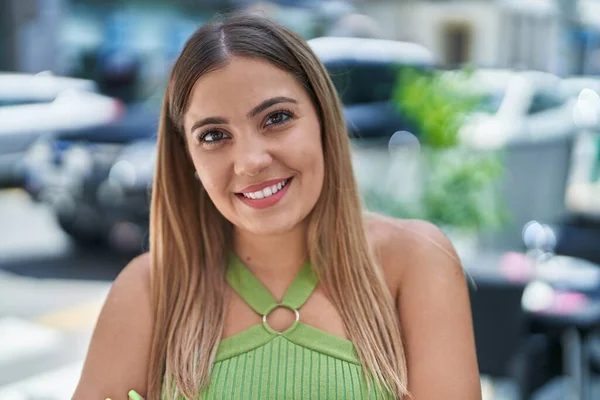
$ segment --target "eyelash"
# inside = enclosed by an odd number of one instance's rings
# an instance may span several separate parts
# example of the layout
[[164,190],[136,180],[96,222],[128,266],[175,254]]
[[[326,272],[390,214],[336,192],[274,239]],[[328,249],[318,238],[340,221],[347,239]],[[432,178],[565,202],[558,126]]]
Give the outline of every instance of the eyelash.
[[[196,135],[196,142],[201,145],[205,146],[210,147],[217,145],[224,140],[227,140],[227,138],[211,141],[205,141],[205,138],[209,135],[214,133],[218,133],[224,135],[229,135],[221,130],[211,129]],[[279,115],[283,115],[287,118],[281,122],[276,123],[272,123],[265,126],[279,126],[284,125],[289,122],[295,115],[291,110],[287,109],[279,109],[269,114],[266,119],[267,121],[273,117]]]
[[276,111],[275,111],[267,116],[267,120],[268,120],[274,116],[279,115],[283,115],[287,117],[283,122],[275,123],[271,125],[277,126],[282,125],[283,125],[290,121],[294,116],[294,114],[291,110],[287,109],[280,109]]

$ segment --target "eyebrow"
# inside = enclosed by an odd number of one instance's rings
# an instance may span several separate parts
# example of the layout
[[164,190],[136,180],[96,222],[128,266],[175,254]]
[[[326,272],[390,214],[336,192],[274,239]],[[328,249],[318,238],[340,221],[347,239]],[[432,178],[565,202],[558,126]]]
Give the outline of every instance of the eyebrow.
[[[258,105],[253,108],[247,113],[247,117],[250,118],[254,117],[270,107],[277,104],[284,103],[290,103],[297,104],[297,101],[291,98],[283,96],[280,96],[271,98],[265,100]],[[192,132],[201,127],[206,125],[217,124],[228,124],[229,122],[226,118],[220,117],[209,117],[200,120],[194,123],[191,129],[191,133]]]

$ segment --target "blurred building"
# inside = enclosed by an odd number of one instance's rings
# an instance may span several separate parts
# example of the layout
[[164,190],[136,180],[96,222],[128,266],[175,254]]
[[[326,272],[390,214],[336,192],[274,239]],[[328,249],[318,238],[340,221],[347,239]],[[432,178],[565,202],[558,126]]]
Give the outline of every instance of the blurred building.
[[555,71],[559,68],[560,12],[552,0],[505,0],[501,1],[485,0],[426,1],[412,0],[363,0],[354,2],[361,11],[377,20],[386,37],[401,40],[414,41],[427,47],[436,54],[441,65],[448,67],[454,67],[465,64],[504,68],[513,67]]
[[453,67],[464,64],[502,68],[517,68],[543,70],[563,75],[590,73],[600,74],[600,1],[596,0],[355,0],[354,3],[359,10],[377,21],[384,37],[417,42],[429,48],[436,54],[441,65],[448,67]]
[[54,70],[57,66],[57,60],[55,56],[58,52],[59,44],[59,32],[62,20],[65,0],[0,0],[0,70],[22,71],[29,72],[38,72],[44,70]]
[[373,38],[380,38],[384,36],[377,21],[370,16],[358,13],[349,13],[342,16],[330,26],[328,30],[323,33],[328,36],[352,37]]
[[98,58],[105,61],[104,65],[125,71],[125,67],[138,69],[144,80],[160,81],[189,34],[198,26],[218,13],[244,8],[251,9],[277,19],[307,38],[321,35],[379,37],[417,42],[431,49],[443,66],[452,67],[464,64],[503,68],[523,68],[550,71],[560,75],[577,74],[600,74],[600,0],[245,0],[0,0],[0,69],[33,72],[52,70],[58,73],[73,74],[96,79]]
[[113,57],[112,62],[118,58],[119,67],[133,64],[132,57],[145,61],[143,74],[162,73],[179,51],[193,30],[216,15],[242,9],[252,9],[279,20],[306,36],[311,36],[310,23],[315,15],[313,9],[323,2],[316,0],[291,1],[286,0],[257,1],[253,0],[72,0],[0,0],[0,70],[35,72],[51,70],[61,74],[81,74],[94,79],[93,73],[95,58],[101,58],[118,53],[119,57]]
[[147,97],[160,88],[174,60],[193,31],[216,15],[243,9],[252,10],[278,20],[307,38],[315,35],[315,23],[319,20],[317,11],[324,2],[317,0],[276,0],[266,1],[244,0],[5,0],[0,0],[0,71],[19,71],[35,73],[48,70],[61,74],[96,80],[102,92],[129,103]]
[[570,11],[569,15],[570,17],[569,24],[575,51],[575,55],[573,58],[575,62],[573,68],[577,74],[587,74],[600,75],[600,1],[596,0],[579,0],[579,2],[575,2],[571,0],[559,0],[565,4],[565,8]]

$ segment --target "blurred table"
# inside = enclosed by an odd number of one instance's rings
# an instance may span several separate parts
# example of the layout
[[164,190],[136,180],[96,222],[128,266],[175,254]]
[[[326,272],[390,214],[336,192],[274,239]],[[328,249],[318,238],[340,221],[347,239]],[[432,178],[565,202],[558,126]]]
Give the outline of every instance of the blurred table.
[[556,257],[542,264],[535,265],[525,255],[518,253],[485,253],[463,263],[469,276],[475,285],[479,282],[496,282],[500,284],[527,285],[522,300],[522,307],[534,330],[548,334],[558,334],[561,339],[563,355],[563,370],[571,379],[571,392],[575,399],[589,400],[591,383],[590,378],[590,364],[588,346],[589,335],[595,329],[600,327],[600,266],[586,261],[567,257]]

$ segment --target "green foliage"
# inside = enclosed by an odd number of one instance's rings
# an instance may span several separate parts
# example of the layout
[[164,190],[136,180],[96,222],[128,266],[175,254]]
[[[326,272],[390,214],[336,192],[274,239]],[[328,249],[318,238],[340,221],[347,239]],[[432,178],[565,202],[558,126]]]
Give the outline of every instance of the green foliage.
[[497,183],[502,176],[503,171],[500,154],[469,149],[461,144],[459,131],[465,117],[479,107],[482,99],[456,90],[439,72],[418,72],[414,70],[400,70],[393,101],[405,117],[409,119],[416,128],[421,146],[421,182],[414,182],[421,185],[419,199],[415,202],[401,201],[379,189],[368,189],[363,192],[365,204],[371,209],[401,218],[417,218],[427,220],[441,226],[470,230],[482,230],[495,228],[507,221],[508,216],[500,202]]
[[452,148],[459,145],[459,129],[465,116],[476,109],[482,101],[478,96],[471,96],[457,92],[448,80],[443,78],[440,72],[423,73],[413,69],[401,69],[398,73],[397,83],[393,95],[393,100],[402,113],[418,127],[421,144],[434,149]]
[[424,218],[439,225],[448,226],[472,230],[481,230],[499,227],[507,219],[507,215],[499,204],[499,198],[498,187],[493,185],[502,175],[502,167],[499,157],[460,150],[453,154],[447,150],[441,151],[435,150],[424,153],[427,169],[421,201],[422,207],[425,211]]

